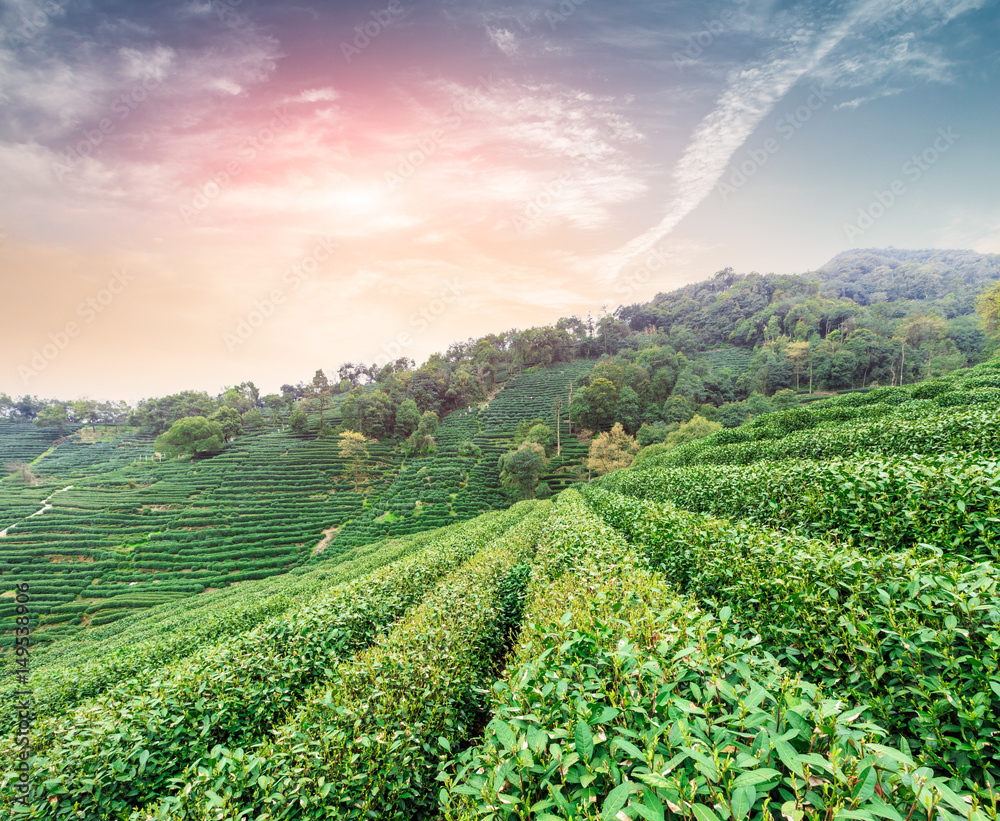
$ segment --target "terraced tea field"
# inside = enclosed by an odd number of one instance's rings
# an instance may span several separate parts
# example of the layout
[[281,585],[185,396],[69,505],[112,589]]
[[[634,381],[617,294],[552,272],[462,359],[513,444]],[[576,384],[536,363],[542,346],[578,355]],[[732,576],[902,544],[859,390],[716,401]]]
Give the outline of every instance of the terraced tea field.
[[[334,440],[304,441],[283,432],[242,436],[216,458],[199,462],[153,460],[153,447],[125,433],[111,445],[65,442],[33,465],[40,485],[28,489],[9,478],[0,485],[0,526],[7,529],[0,545],[0,570],[11,583],[30,583],[33,593],[33,615],[38,621],[34,641],[49,641],[84,627],[110,622],[139,609],[233,583],[275,575],[307,561],[326,531],[357,515],[364,500],[341,476],[341,462]],[[393,476],[393,458],[387,448],[373,447],[372,489],[376,492]],[[13,603],[6,599],[0,612],[6,624],[13,614]],[[29,514],[41,509],[41,500],[51,493],[51,508],[36,517]]]
[[[258,432],[239,437],[216,457],[199,461],[155,459],[151,443],[127,428],[103,437],[71,437],[54,447],[52,438],[31,425],[0,423],[0,450],[31,460],[38,484],[29,487],[16,475],[0,481],[0,571],[8,584],[29,583],[33,591],[33,642],[44,643],[123,618],[133,612],[233,584],[278,575],[322,557],[327,558],[386,537],[416,534],[509,506],[499,487],[497,462],[520,420],[539,415],[554,421],[551,399],[567,382],[586,370],[585,363],[520,375],[509,382],[487,410],[458,411],[445,418],[437,431],[438,449],[428,458],[405,459],[391,443],[370,444],[366,480],[358,489],[346,477],[336,437],[316,440],[286,432]],[[15,604],[11,598],[0,600],[0,647],[10,647]],[[586,447],[572,439],[553,471],[586,453]],[[475,441],[482,456],[458,456],[459,445]],[[550,477],[557,488],[568,479],[562,473]]]
[[[470,819],[743,821],[751,819],[988,821],[997,818],[995,786],[1000,770],[1000,580],[995,563],[1000,519],[995,410],[979,398],[1000,385],[1000,361],[930,383],[826,401],[726,431],[545,500],[526,502],[437,530],[380,541],[295,567],[281,575],[174,601],[39,649],[34,674],[38,715],[28,772],[27,817],[189,821],[208,819]],[[440,441],[442,454],[480,426],[487,433],[488,412],[457,418]],[[9,764],[0,781],[0,805],[15,817],[17,769]],[[16,738],[2,740],[5,762],[16,762]],[[783,447],[796,452],[796,460],[774,460]]]

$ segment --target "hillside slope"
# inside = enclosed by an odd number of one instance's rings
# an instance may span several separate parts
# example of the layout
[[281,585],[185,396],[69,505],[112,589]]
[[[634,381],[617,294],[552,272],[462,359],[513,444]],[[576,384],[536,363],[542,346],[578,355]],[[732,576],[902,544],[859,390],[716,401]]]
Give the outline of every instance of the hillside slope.
[[[249,580],[270,577],[387,537],[415,534],[510,506],[500,489],[497,462],[521,421],[540,415],[554,425],[553,397],[591,367],[582,361],[519,375],[508,381],[486,408],[457,411],[446,417],[437,432],[438,446],[432,456],[405,459],[393,442],[370,444],[365,479],[357,488],[347,474],[336,437],[318,439],[285,431],[249,433],[236,439],[218,456],[200,461],[156,459],[151,442],[129,430],[100,437],[73,435],[56,445],[29,425],[0,425],[0,439],[9,453],[40,456],[31,465],[39,483],[27,488],[15,474],[0,481],[0,574],[7,592],[16,584],[32,585],[34,642],[52,641],[162,603]],[[565,472],[586,456],[586,447],[571,436],[564,416],[562,433],[566,443],[562,456],[551,461],[549,479],[556,490],[572,481]],[[11,645],[15,603],[9,598],[0,603],[3,647]],[[477,444],[480,456],[459,457],[457,449],[466,440]]]
[[[998,816],[990,789],[1000,774],[1000,670],[996,640],[1000,619],[1000,483],[997,467],[1000,360],[938,380],[831,399],[767,417],[574,489],[427,533],[373,544],[286,574],[159,607],[92,631],[84,644],[59,641],[40,654],[36,673],[38,706],[26,799],[36,816],[201,821],[207,818],[342,819],[689,819],[701,821],[771,817],[776,807],[791,819],[987,820]],[[805,447],[804,431],[818,442],[812,458],[770,463],[776,449]],[[18,773],[9,764],[0,779],[0,807],[13,811]],[[0,739],[5,762],[16,761],[16,737]]]

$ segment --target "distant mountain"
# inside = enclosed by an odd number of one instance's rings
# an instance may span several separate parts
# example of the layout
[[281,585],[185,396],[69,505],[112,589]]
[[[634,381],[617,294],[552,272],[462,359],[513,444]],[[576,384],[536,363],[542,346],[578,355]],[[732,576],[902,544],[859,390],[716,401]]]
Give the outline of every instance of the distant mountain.
[[940,302],[945,314],[958,315],[951,312],[972,313],[975,295],[987,284],[1000,278],[1000,254],[981,254],[967,250],[907,250],[890,248],[886,249],[859,249],[846,251],[836,256],[809,277],[817,277],[823,284],[824,294],[840,298],[847,298],[866,306],[874,302],[913,300]]

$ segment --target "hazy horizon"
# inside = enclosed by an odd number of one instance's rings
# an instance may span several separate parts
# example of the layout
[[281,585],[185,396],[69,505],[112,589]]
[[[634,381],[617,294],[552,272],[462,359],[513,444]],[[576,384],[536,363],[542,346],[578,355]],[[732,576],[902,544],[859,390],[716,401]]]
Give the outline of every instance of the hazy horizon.
[[453,341],[644,300],[732,265],[737,271],[807,273],[850,247],[955,248],[1000,253],[996,150],[999,13],[984,0],[829,3],[609,3],[596,0],[496,4],[408,0],[297,4],[228,0],[163,6],[95,2],[86,6],[17,0],[0,5],[0,258],[5,316],[0,391],[64,398],[129,399],[254,381],[266,393],[348,360],[369,362],[406,355],[420,361]]

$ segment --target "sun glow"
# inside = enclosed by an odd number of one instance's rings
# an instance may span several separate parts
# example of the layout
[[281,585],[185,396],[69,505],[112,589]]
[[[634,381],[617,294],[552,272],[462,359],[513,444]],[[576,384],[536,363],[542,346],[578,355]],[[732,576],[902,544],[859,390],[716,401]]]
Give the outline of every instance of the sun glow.
[[330,208],[340,211],[346,211],[353,214],[360,213],[367,213],[382,209],[385,205],[385,198],[378,185],[371,184],[347,183],[336,187],[326,193],[324,197]]

